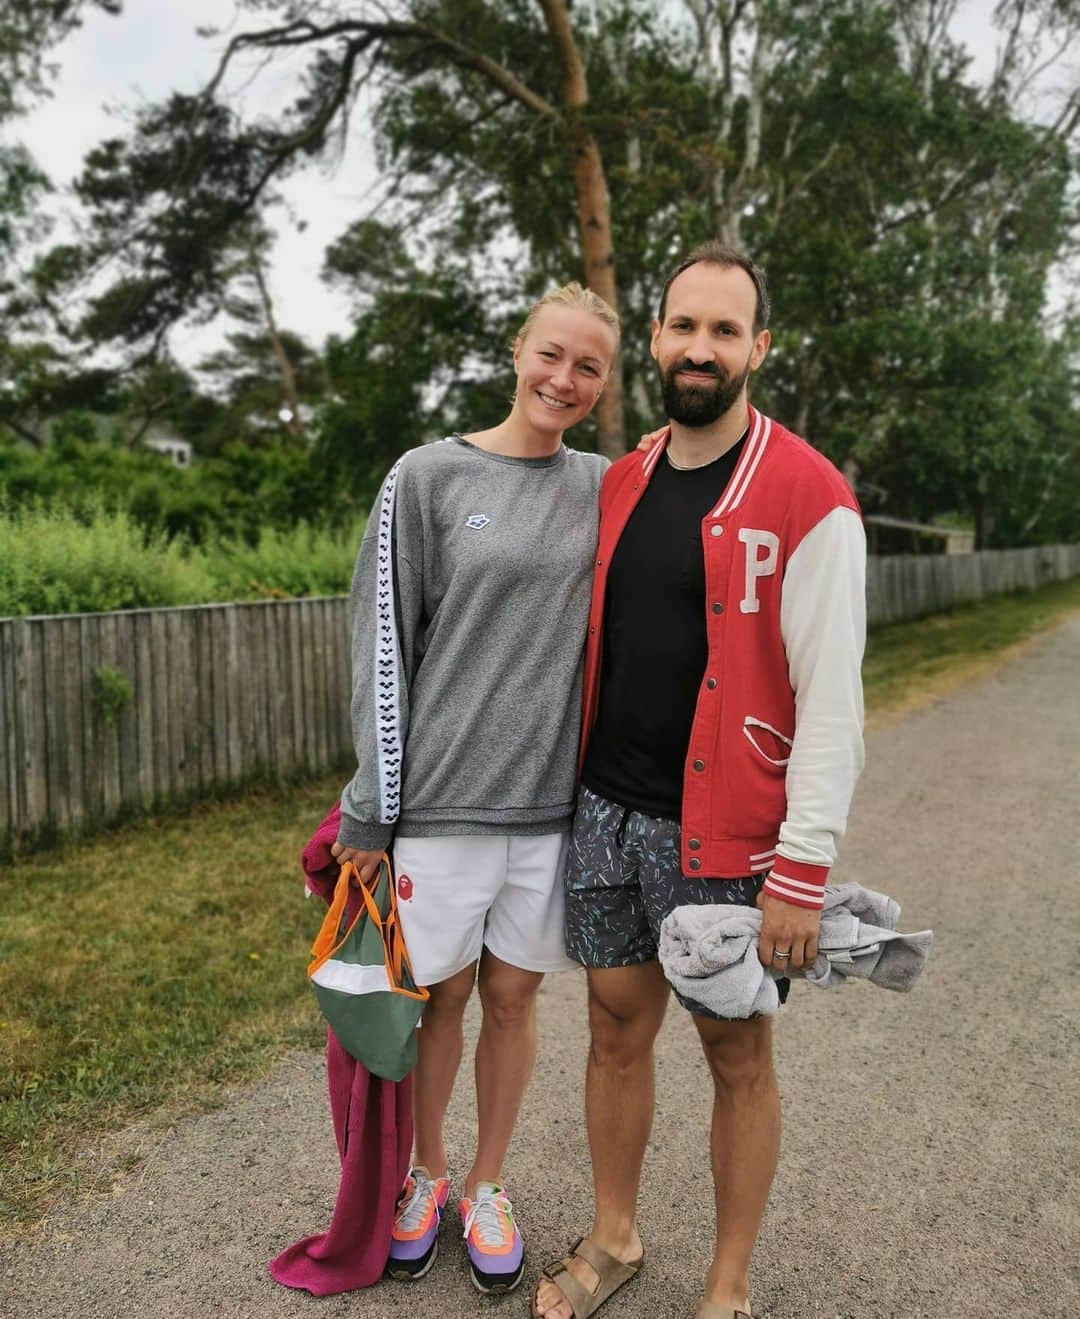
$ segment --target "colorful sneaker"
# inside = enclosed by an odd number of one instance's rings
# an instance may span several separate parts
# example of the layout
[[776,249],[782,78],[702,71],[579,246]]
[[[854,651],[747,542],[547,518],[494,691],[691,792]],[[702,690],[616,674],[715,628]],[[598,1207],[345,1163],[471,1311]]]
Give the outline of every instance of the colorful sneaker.
[[448,1177],[433,1179],[425,1168],[418,1166],[410,1170],[397,1204],[386,1272],[397,1280],[415,1280],[425,1275],[434,1264],[438,1251],[438,1229],[450,1192],[450,1181]]
[[524,1256],[523,1241],[514,1221],[512,1205],[502,1186],[493,1182],[479,1182],[475,1199],[462,1198],[459,1205],[472,1279],[478,1290],[484,1293],[505,1293],[516,1287],[524,1274]]

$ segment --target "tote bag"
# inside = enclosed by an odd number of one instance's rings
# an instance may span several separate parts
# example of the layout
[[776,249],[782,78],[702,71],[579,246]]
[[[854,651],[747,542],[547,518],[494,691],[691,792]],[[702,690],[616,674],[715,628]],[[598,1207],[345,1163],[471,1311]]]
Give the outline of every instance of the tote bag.
[[[350,861],[342,867],[326,917],[312,947],[313,960],[307,969],[322,1013],[343,1048],[374,1075],[398,1082],[415,1066],[417,1054],[416,1032],[429,992],[416,986],[398,918],[395,883],[389,858],[384,854],[372,879],[364,884]],[[350,920],[347,911],[351,883],[355,880],[361,901],[355,916]]]

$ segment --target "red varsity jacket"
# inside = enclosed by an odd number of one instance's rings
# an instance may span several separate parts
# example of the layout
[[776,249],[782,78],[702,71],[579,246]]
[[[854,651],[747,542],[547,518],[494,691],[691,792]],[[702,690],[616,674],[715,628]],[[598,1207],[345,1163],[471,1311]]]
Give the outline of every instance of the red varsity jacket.
[[[765,891],[796,905],[818,909],[863,759],[861,661],[865,636],[865,540],[857,502],[848,483],[823,454],[752,407],[749,432],[741,457],[719,501],[701,522],[708,650],[686,756],[682,808],[682,867],[685,874],[721,879],[768,872]],[[601,485],[599,539],[586,647],[581,759],[598,710],[607,570],[619,538],[666,448],[670,433],[666,428],[649,451],[632,453],[611,466]],[[658,699],[662,699],[663,674],[657,674]]]

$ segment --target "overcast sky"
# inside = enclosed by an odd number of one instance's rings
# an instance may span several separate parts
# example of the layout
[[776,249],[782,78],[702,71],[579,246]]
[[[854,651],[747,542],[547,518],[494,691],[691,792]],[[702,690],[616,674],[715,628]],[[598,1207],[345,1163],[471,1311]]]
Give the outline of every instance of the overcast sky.
[[[257,15],[247,14],[237,20],[229,0],[127,0],[119,20],[91,10],[85,23],[54,53],[59,69],[53,96],[26,118],[14,122],[8,135],[23,142],[60,189],[78,173],[85,153],[105,137],[123,131],[123,110],[141,102],[155,102],[173,90],[193,92],[208,80],[226,36],[210,40],[197,36],[199,26],[216,25],[227,33],[238,27],[257,26]],[[356,116],[344,166],[331,173],[315,166],[282,187],[292,215],[278,214],[279,236],[272,259],[272,289],[279,321],[319,346],[327,333],[347,327],[346,305],[319,278],[324,249],[358,214],[377,179],[360,116]],[[976,77],[992,69],[996,40],[991,24],[994,0],[965,0],[953,32],[973,53]],[[234,79],[232,89],[243,93],[249,112],[292,98],[294,73],[286,70],[258,76],[247,91]],[[221,329],[203,328],[173,336],[174,349],[189,362],[213,348]],[[58,217],[72,209],[60,190],[55,197]]]

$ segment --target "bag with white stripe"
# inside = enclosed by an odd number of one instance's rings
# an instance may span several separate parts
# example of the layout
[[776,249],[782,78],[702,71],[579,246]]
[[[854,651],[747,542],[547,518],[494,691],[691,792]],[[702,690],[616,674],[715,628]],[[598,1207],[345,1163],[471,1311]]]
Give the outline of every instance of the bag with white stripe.
[[307,969],[322,1013],[343,1048],[374,1075],[398,1082],[417,1064],[416,1032],[429,992],[415,983],[398,918],[395,884],[389,858],[384,854],[370,883],[364,884],[350,861],[342,867],[326,917],[312,947],[313,960]]

